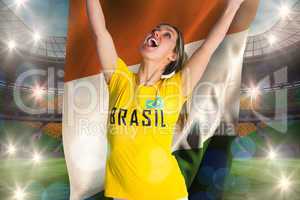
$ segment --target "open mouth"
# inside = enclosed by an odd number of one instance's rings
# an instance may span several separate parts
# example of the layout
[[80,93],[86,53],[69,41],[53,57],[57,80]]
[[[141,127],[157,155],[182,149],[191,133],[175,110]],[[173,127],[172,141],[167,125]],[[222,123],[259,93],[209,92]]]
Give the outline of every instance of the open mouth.
[[147,45],[148,47],[157,48],[159,46],[159,42],[152,36],[148,38],[147,41]]

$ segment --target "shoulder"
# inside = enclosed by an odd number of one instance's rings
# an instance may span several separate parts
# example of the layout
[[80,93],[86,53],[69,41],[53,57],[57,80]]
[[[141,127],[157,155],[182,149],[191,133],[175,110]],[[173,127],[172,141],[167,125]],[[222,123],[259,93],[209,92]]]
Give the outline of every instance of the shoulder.
[[182,81],[182,71],[181,70],[177,72],[172,75],[171,77],[167,78],[166,77],[166,81],[170,83],[171,82],[175,82],[179,84],[183,84],[181,83]]
[[118,72],[131,73],[129,69],[128,70],[128,66],[124,61],[124,60],[119,57],[118,56],[116,63],[115,73],[116,72]]
[[174,75],[169,78],[168,78],[165,80],[167,89],[170,93],[177,94],[185,101],[190,98],[191,94],[190,92],[188,95],[185,95],[184,91],[183,90],[183,85],[182,72],[181,70],[177,72]]
[[164,78],[163,83],[163,84],[166,88],[169,91],[167,92],[176,93],[181,92],[182,84],[181,75],[182,77],[181,72],[177,72],[172,75],[172,76],[168,78]]
[[112,71],[112,75],[111,80],[118,79],[123,79],[123,78],[125,79],[133,76],[133,72],[129,70],[128,66],[124,61],[124,60],[119,57],[118,57],[116,61],[115,68],[113,72]]
[[123,87],[125,86],[132,81],[134,74],[134,73],[129,70],[128,66],[122,59],[118,57],[116,62],[116,66],[114,71],[112,73],[110,80],[108,84],[109,88],[109,90],[113,90],[116,88]]

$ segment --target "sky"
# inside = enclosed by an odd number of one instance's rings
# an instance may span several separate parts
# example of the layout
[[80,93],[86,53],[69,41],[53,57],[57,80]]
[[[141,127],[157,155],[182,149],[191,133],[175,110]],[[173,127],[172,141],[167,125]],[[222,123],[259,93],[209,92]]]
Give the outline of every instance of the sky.
[[[17,8],[14,4],[13,6],[15,0],[3,0],[7,4],[11,6],[11,7],[20,18],[23,19],[26,24],[34,30],[38,30],[46,35],[59,36],[66,36],[67,28],[67,23],[69,0],[26,0],[25,6]],[[255,20],[252,25],[250,29],[250,34],[253,35],[264,32],[277,22],[279,18],[278,11],[278,7],[282,4],[286,4],[291,7],[297,0],[260,0],[259,10]]]
[[286,6],[291,7],[298,1],[296,0],[260,0],[260,2],[258,12],[255,19],[250,28],[250,34],[253,35],[261,33],[266,31],[271,27],[279,20],[280,16],[278,15],[279,11],[279,7],[282,5],[288,5]]
[[26,0],[26,5],[17,7],[15,4],[15,0],[3,0],[29,27],[33,30],[37,30],[45,35],[58,36],[66,36],[67,28],[67,22],[69,2],[68,0]]

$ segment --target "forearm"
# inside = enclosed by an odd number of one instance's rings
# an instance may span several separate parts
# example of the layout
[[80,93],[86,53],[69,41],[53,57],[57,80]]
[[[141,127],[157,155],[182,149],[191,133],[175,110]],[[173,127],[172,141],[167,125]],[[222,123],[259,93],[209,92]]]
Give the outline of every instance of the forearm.
[[228,6],[225,8],[224,12],[216,24],[210,32],[207,38],[203,44],[198,48],[184,66],[183,71],[183,90],[187,95],[193,89],[202,76],[208,64],[211,57],[217,48],[223,40],[233,20],[233,19],[243,0],[229,0]]
[[92,29],[95,36],[96,37],[101,37],[101,35],[106,35],[107,30],[104,16],[101,5],[99,1],[100,0],[86,0],[87,8],[87,12]]
[[234,3],[228,3],[228,4],[224,11],[222,15],[213,28],[210,32],[202,47],[207,51],[212,52],[209,54],[213,54],[213,53],[223,40],[225,37],[234,18],[240,6],[240,4]]
[[95,38],[98,56],[102,67],[105,78],[106,81],[109,82],[111,75],[115,68],[117,59],[117,54],[111,34],[109,32],[106,27],[104,15],[100,4],[99,0],[86,0],[87,6],[87,11],[90,22]]

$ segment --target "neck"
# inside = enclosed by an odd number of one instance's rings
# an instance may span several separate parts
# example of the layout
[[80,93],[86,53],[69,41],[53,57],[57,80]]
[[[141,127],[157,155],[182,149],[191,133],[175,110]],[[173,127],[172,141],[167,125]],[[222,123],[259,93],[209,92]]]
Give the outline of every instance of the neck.
[[165,67],[165,63],[153,61],[145,60],[143,60],[138,71],[139,83],[145,85],[153,85],[158,81],[160,80],[161,76],[163,73]]

